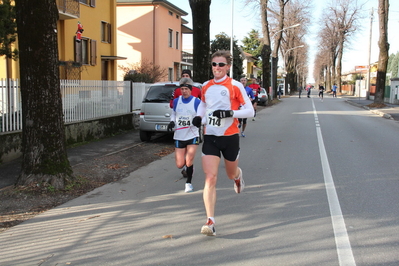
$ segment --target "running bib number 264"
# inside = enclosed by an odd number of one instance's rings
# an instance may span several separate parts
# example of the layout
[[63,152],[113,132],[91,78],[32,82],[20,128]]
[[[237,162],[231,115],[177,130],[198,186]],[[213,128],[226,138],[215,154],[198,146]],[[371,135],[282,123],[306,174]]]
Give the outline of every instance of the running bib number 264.
[[191,126],[191,122],[192,118],[191,116],[180,116],[179,118],[178,116],[177,123],[178,127],[186,127]]

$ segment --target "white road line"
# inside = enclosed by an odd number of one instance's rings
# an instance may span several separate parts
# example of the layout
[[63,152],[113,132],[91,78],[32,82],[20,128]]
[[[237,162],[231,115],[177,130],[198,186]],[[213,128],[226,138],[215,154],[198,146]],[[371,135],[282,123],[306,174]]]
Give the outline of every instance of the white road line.
[[328,159],[325,148],[321,130],[317,113],[314,102],[312,97],[312,103],[315,120],[318,141],[323,173],[326,190],[330,211],[335,238],[337,253],[340,266],[354,266],[356,265],[352,251],[351,246],[347,232],[345,222],[342,213],[335,187],[330,168]]

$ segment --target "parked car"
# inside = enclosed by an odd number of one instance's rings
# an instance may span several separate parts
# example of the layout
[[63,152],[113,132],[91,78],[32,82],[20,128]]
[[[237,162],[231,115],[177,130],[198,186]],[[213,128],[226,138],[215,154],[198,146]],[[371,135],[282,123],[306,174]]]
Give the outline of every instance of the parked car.
[[[150,86],[148,90],[144,96],[141,107],[140,116],[140,123],[139,127],[140,137],[141,141],[149,141],[154,133],[159,132],[163,132],[167,133],[167,127],[170,121],[170,117],[172,113],[172,110],[169,105],[174,90],[179,86],[179,82],[163,82],[161,83],[156,83]],[[201,88],[201,83],[194,83],[194,86]]]
[[268,97],[266,90],[263,88],[261,88],[260,93],[258,95],[258,104],[266,106],[267,105]]

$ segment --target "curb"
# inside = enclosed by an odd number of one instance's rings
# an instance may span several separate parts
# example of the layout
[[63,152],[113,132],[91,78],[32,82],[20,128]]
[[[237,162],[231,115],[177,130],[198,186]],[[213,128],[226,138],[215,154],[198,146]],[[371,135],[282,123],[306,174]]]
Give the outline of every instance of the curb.
[[354,106],[360,107],[366,110],[368,110],[373,113],[378,115],[384,118],[394,120],[392,116],[390,114],[382,112],[382,111],[374,109],[372,109],[367,106],[366,106],[359,104],[353,102],[349,100],[346,100],[346,102]]

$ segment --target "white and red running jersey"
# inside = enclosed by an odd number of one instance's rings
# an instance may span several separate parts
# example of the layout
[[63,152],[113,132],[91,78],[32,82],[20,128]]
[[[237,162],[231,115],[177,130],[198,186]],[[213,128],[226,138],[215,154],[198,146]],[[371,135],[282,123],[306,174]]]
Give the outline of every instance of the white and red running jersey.
[[212,115],[214,110],[239,110],[240,105],[245,105],[245,99],[248,99],[246,92],[241,83],[228,77],[222,81],[217,82],[213,79],[206,82],[202,88],[202,96],[201,100],[206,104],[206,111],[205,115],[206,119],[206,125],[204,134],[209,135],[221,136],[226,135],[233,135],[239,133],[238,124],[238,119],[231,117],[220,119]]

